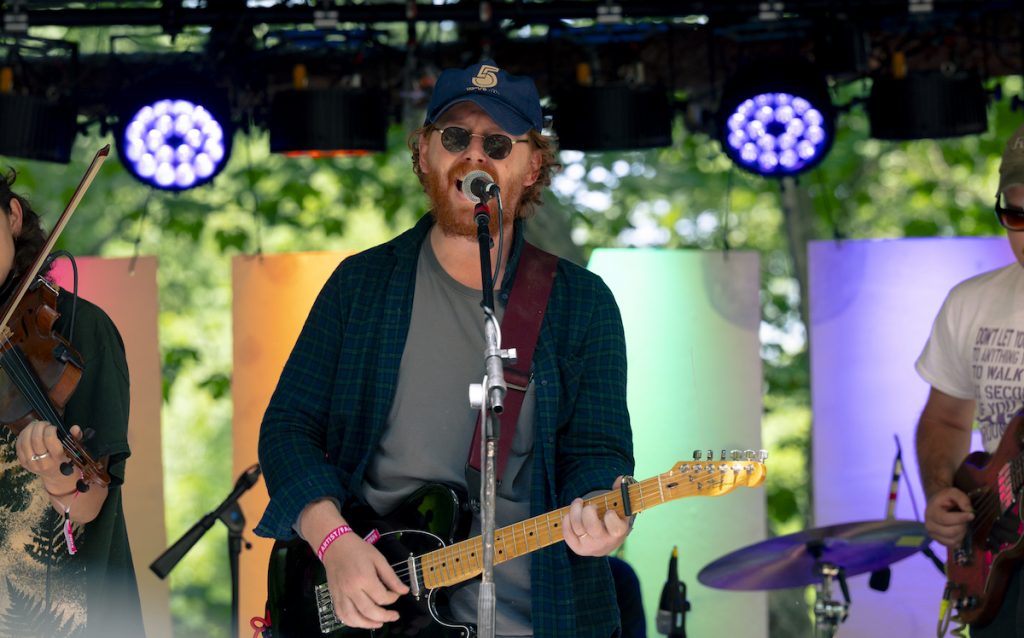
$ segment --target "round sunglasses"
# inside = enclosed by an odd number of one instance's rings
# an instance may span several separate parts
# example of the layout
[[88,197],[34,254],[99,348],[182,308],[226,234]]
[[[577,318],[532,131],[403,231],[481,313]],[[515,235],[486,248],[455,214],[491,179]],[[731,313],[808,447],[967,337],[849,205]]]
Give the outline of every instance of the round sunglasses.
[[1006,229],[1010,231],[1024,231],[1024,209],[1017,207],[1004,207],[1002,204],[1002,194],[997,194],[995,210],[999,223]]
[[509,156],[515,143],[528,142],[530,139],[515,139],[503,134],[492,134],[486,135],[476,134],[464,128],[456,126],[449,126],[440,130],[442,146],[451,153],[459,153],[467,149],[473,137],[483,138],[483,149],[487,156],[494,160],[502,160]]

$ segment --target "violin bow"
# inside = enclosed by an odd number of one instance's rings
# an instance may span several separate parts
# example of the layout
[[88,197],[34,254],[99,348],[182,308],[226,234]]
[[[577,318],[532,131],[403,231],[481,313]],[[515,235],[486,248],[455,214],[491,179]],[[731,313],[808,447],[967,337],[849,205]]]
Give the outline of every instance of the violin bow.
[[108,143],[98,150],[65,208],[39,252],[29,271],[25,273],[17,290],[7,304],[7,309],[0,322],[0,332],[7,332],[7,327],[16,309],[29,288],[68,222],[78,206],[109,153],[110,147]]

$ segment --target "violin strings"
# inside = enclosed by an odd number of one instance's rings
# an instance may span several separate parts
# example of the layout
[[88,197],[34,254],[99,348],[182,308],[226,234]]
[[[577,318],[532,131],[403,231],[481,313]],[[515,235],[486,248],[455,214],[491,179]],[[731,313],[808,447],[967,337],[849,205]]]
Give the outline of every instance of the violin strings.
[[79,451],[69,444],[70,434],[67,430],[65,425],[41,389],[36,379],[24,358],[22,353],[10,339],[5,337],[2,342],[6,348],[0,358],[0,364],[12,379],[17,387],[26,394],[26,398],[39,414],[46,420],[58,428],[62,444],[69,457],[81,464],[86,464]]

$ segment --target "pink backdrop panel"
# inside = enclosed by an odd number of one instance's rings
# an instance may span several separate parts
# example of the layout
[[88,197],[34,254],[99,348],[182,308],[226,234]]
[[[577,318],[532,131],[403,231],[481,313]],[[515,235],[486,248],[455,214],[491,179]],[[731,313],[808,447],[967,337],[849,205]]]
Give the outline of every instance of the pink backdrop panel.
[[[77,261],[79,273],[79,295],[103,308],[115,323],[124,341],[129,369],[131,408],[128,435],[132,454],[127,464],[123,503],[133,558],[142,600],[147,638],[171,638],[168,584],[154,575],[147,567],[167,546],[164,510],[163,475],[161,449],[161,421],[162,391],[158,328],[157,261],[155,257],[119,258],[78,257]],[[62,288],[73,290],[71,267],[67,260],[62,259],[55,263],[53,274]]]

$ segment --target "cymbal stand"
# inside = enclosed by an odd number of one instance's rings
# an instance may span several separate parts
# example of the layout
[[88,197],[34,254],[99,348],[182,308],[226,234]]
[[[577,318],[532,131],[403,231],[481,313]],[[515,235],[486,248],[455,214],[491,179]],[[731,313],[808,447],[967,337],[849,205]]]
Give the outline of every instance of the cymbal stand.
[[[815,566],[815,571],[821,578],[821,582],[816,585],[814,610],[815,618],[815,638],[830,638],[835,635],[839,625],[847,619],[850,602],[850,596],[843,568],[827,562],[818,561]],[[820,558],[823,548],[819,542],[808,543],[808,551],[816,558]],[[832,588],[834,579],[838,581],[844,601],[832,600]]]

